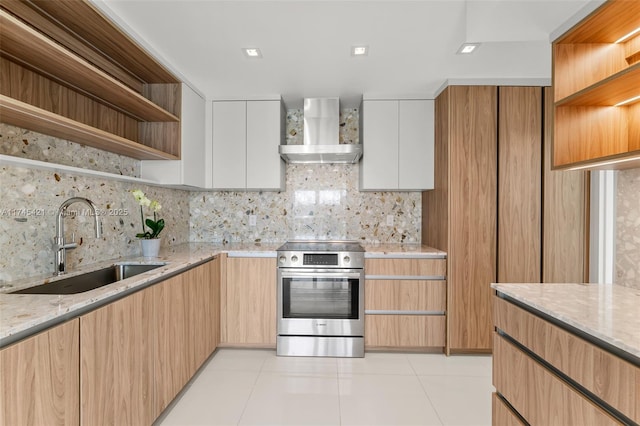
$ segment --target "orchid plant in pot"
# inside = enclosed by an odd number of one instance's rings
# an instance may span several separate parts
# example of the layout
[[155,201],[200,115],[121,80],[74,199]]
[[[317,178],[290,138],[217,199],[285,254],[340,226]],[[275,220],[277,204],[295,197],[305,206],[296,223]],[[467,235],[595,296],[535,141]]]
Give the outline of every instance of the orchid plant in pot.
[[[164,219],[158,219],[158,213],[162,207],[160,203],[156,200],[151,200],[147,198],[143,191],[137,189],[132,191],[132,194],[140,206],[140,212],[142,227],[142,232],[137,234],[136,237],[141,239],[142,249],[144,257],[157,257],[159,252],[160,244],[160,240],[159,235],[164,228],[165,224]],[[143,207],[150,208],[153,212],[153,219],[144,217]]]

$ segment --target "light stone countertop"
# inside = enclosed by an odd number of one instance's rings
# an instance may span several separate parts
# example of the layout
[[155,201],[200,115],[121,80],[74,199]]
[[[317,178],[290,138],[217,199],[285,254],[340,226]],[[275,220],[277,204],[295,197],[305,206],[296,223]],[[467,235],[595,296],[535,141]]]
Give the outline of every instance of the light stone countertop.
[[492,288],[509,297],[615,347],[629,354],[640,362],[640,290],[616,285],[594,284],[492,284]]
[[[54,325],[75,317],[89,310],[158,281],[162,280],[209,259],[220,253],[226,253],[231,257],[276,257],[276,250],[283,243],[233,243],[227,244],[190,243],[163,248],[158,258],[128,257],[88,265],[71,271],[59,278],[47,274],[0,284],[0,348]],[[120,262],[131,262],[147,264],[167,263],[157,269],[86,292],[68,295],[6,294],[10,292],[104,268]],[[365,257],[444,257],[445,253],[425,246],[413,245],[385,244],[387,245],[366,245]]]

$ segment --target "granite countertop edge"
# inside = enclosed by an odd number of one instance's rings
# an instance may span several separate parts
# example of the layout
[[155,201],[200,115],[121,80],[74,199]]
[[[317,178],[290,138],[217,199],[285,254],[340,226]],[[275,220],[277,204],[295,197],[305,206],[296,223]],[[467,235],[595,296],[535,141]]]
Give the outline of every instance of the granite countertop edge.
[[620,285],[571,283],[553,284],[530,284],[503,283],[491,285],[494,290],[550,317],[625,352],[640,363],[640,318],[637,314],[637,307],[640,302],[640,290]]
[[[110,302],[116,299],[191,268],[225,252],[230,257],[276,258],[278,247],[283,243],[238,243],[224,244],[198,243],[186,243],[168,247],[162,249],[158,258],[149,259],[139,256],[124,257],[81,267],[65,275],[65,278],[99,269],[121,262],[130,262],[146,264],[167,263],[157,269],[96,289],[81,293],[61,296],[40,294],[9,294],[7,293],[58,279],[50,275],[42,275],[3,283],[0,293],[0,348],[11,344],[54,325],[60,323]],[[382,244],[364,245],[366,251],[365,257],[386,257],[419,258],[446,257],[446,253],[420,244],[403,245],[399,244]]]

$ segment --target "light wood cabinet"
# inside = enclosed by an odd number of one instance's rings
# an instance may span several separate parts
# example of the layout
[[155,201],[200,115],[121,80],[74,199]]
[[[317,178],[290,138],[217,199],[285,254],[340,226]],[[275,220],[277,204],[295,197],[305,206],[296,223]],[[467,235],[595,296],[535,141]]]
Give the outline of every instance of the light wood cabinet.
[[180,155],[180,84],[176,78],[87,1],[67,2],[25,2],[12,1],[3,3],[0,12],[0,43],[3,57],[0,63],[0,110],[3,122],[139,159],[178,159]]
[[80,366],[81,424],[91,425],[96,424],[151,424],[166,408],[216,348],[219,322],[219,278],[220,262],[217,258],[100,308],[81,317]]
[[433,165],[434,104],[433,100],[363,100],[360,108],[361,128],[361,139],[365,152],[360,163],[360,183],[359,187],[361,191],[392,190],[418,191],[433,188]]
[[[582,167],[593,168],[619,168],[638,167],[640,163],[640,98],[640,43],[640,34],[621,40],[626,35],[637,29],[640,5],[637,1],[609,0],[588,16],[553,42],[553,82],[555,102],[554,149],[553,165],[558,168]],[[625,160],[619,163],[611,164],[601,163],[613,160]]]
[[221,326],[221,342],[227,346],[240,345],[263,347],[274,347],[276,342],[276,277],[277,271],[275,258],[259,258],[227,257],[225,268],[226,272],[226,282],[222,282],[222,303],[224,307],[223,322]]
[[211,186],[207,179],[207,169],[211,169],[210,158],[206,156],[207,151],[205,135],[206,121],[205,110],[206,102],[202,97],[186,84],[180,84],[181,92],[180,113],[181,120],[180,131],[180,160],[165,160],[141,161],[141,178],[152,180],[159,183],[174,185],[181,185],[202,188],[207,188]]
[[40,425],[79,425],[79,377],[79,321],[75,319],[50,329],[0,350],[0,424],[5,425],[35,426]]
[[[515,341],[524,348],[544,360],[560,374],[572,379],[601,400],[637,423],[640,422],[640,383],[640,368],[596,345],[558,326],[499,297],[494,297],[494,322],[497,330]],[[498,358],[494,358],[494,371],[499,373],[497,377],[504,386],[511,389],[517,386]],[[497,389],[520,411],[498,384],[494,383]],[[563,424],[582,424],[574,421]]]
[[435,259],[379,258],[368,258],[365,262],[365,344],[368,349],[380,348],[389,349],[421,349],[445,346],[446,300],[446,260],[442,258]]
[[492,395],[492,424],[498,426],[525,426],[525,424],[509,406],[505,403],[504,399],[494,392]]
[[212,188],[219,190],[269,190],[280,191],[284,190],[284,163],[278,152],[278,146],[282,143],[285,127],[284,122],[285,116],[284,107],[281,100],[249,101],[214,101],[212,109],[213,113],[212,168]]
[[154,315],[152,289],[146,289],[133,294],[80,317],[80,424],[85,425],[108,424],[129,425],[151,424],[155,418],[154,407]]
[[436,98],[435,190],[423,192],[422,208],[423,214],[422,243],[447,252],[447,352],[489,352],[492,345],[491,282],[582,282],[584,274],[584,253],[585,181],[583,171],[565,176],[552,172],[544,161],[550,141],[550,115],[542,109],[550,89],[533,87],[449,86]]

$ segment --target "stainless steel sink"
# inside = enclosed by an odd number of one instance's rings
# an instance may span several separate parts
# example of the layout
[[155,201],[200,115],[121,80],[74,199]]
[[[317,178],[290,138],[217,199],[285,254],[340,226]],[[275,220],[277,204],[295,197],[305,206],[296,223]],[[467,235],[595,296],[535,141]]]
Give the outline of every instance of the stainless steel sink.
[[12,292],[10,294],[54,294],[59,295],[80,293],[95,289],[163,266],[166,264],[119,263],[106,268],[71,277],[58,280],[48,283]]

